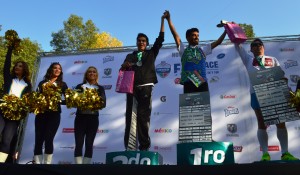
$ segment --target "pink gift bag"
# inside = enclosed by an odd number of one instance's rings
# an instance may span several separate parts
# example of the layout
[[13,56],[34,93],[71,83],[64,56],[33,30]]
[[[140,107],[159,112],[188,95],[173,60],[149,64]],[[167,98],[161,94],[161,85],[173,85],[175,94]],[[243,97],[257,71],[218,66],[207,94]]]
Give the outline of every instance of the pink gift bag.
[[224,24],[224,27],[228,36],[231,41],[231,42],[239,44],[240,43],[246,42],[247,38],[243,30],[238,24],[230,22],[226,22],[228,23]]
[[126,71],[120,70],[118,75],[117,84],[116,82],[116,87],[115,91],[119,93],[128,93],[133,94],[134,80],[134,71]]

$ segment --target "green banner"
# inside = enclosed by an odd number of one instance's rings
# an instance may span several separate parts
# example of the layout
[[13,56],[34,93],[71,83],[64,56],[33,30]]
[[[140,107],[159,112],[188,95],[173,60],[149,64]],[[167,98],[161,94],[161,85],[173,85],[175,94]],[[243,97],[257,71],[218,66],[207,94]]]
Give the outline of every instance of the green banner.
[[177,164],[180,165],[213,165],[234,164],[234,159],[233,144],[230,142],[195,142],[193,143],[183,143],[177,144]]
[[122,151],[120,152],[112,152],[106,153],[106,164],[127,164],[146,165],[161,165],[163,164],[163,160],[162,156],[158,153],[157,152],[143,151]]

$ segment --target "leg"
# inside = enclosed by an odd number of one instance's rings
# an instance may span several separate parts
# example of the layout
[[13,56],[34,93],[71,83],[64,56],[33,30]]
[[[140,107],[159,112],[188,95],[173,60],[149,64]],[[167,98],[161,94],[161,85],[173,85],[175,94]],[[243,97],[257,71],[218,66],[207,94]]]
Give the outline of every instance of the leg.
[[268,161],[270,160],[270,156],[268,152],[268,135],[266,131],[266,127],[264,123],[262,112],[261,112],[259,104],[255,93],[252,93],[251,96],[251,106],[255,113],[257,120],[258,128],[257,133],[257,137],[261,148],[263,153],[261,160],[264,161]]
[[98,116],[87,116],[88,118],[88,126],[86,131],[85,144],[85,152],[84,157],[88,158],[92,158],[93,152],[93,146],[96,135],[98,128],[99,124],[99,120]]
[[281,123],[276,125],[277,127],[277,137],[280,143],[282,155],[281,158],[281,160],[299,160],[299,159],[295,157],[291,154],[288,151],[288,134],[287,129],[285,123]]
[[153,86],[141,86],[143,87],[138,87],[139,89],[137,96],[138,107],[137,110],[137,126],[139,145],[139,149],[142,150],[148,150],[151,144],[149,133],[150,123],[150,119],[152,107],[152,90]]
[[74,157],[82,157],[82,151],[84,142],[84,138],[86,126],[85,116],[76,116],[74,123],[74,127],[75,131],[74,132],[75,140],[75,144]]
[[44,164],[51,164],[52,160],[53,153],[54,149],[53,141],[59,127],[60,121],[60,113],[56,112],[49,112],[47,118],[47,125],[45,129],[46,130],[45,139],[45,151],[44,160]]
[[7,158],[9,153],[10,153],[11,143],[14,136],[17,131],[18,123],[19,125],[18,121],[13,121],[4,119],[5,123],[5,125],[2,134],[2,140],[0,146],[0,162],[4,163],[5,162]]
[[133,95],[131,94],[127,94],[126,99],[126,109],[125,122],[125,126],[124,143],[125,148],[127,151],[128,146],[130,131],[131,124],[131,120],[133,104]]

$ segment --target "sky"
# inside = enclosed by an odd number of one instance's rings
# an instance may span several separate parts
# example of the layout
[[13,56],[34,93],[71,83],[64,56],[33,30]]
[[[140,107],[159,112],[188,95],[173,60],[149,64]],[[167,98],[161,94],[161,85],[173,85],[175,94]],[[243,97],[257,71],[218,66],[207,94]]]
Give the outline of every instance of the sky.
[[[300,34],[300,0],[286,0],[282,1],[274,0],[208,0],[210,1],[198,0],[193,1],[187,0],[82,0],[0,0],[0,23],[1,27],[0,36],[4,36],[6,31],[12,29],[18,32],[20,38],[27,38],[38,43],[45,52],[49,52],[53,50],[49,43],[52,39],[51,34],[64,28],[63,23],[73,14],[82,17],[84,22],[91,19],[100,32],[108,32],[111,36],[116,38],[122,42],[124,46],[136,46],[136,35],[141,32],[146,34],[149,38],[150,45],[154,42],[159,33],[161,17],[165,10],[169,10],[174,25],[183,42],[186,42],[185,33],[188,28],[197,27],[200,31],[200,41],[216,40],[222,33],[224,29],[215,27],[222,20],[233,21],[237,23],[242,23],[251,24],[257,37],[296,35]],[[165,20],[165,43],[175,43],[168,26]]]

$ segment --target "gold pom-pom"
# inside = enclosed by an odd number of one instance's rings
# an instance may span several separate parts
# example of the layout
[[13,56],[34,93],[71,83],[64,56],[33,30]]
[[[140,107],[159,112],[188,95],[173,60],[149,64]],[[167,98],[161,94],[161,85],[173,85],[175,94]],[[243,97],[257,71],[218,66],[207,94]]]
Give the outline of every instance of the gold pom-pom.
[[99,96],[96,89],[92,89],[88,88],[82,93],[78,92],[78,90],[74,90],[68,89],[66,91],[66,104],[67,108],[73,108],[71,107],[77,108],[83,111],[88,110],[95,111],[103,109],[104,105],[104,101],[101,96]]
[[2,111],[4,117],[10,120],[20,120],[26,117],[27,113],[29,110],[28,105],[27,107],[26,101],[22,98],[20,98],[11,93],[11,95],[5,94],[2,99],[0,104],[0,108]]
[[46,83],[42,85],[42,92],[33,92],[26,96],[26,100],[29,107],[29,111],[35,114],[36,115],[40,113],[43,113],[49,110],[52,111],[58,111],[58,107],[62,100],[61,99],[61,88],[54,85],[55,84],[50,83]]
[[8,30],[5,32],[5,36],[7,47],[13,47],[15,53],[19,53],[21,50],[21,45],[20,47],[21,40],[18,35],[18,33],[14,30]]
[[298,89],[295,93],[291,91],[290,92],[290,102],[291,106],[296,108],[299,113],[300,111],[300,90]]
[[42,113],[48,109],[48,104],[45,97],[42,93],[35,92],[31,92],[23,96],[24,99],[29,108],[29,112],[32,113],[34,113],[36,115],[40,113]]

